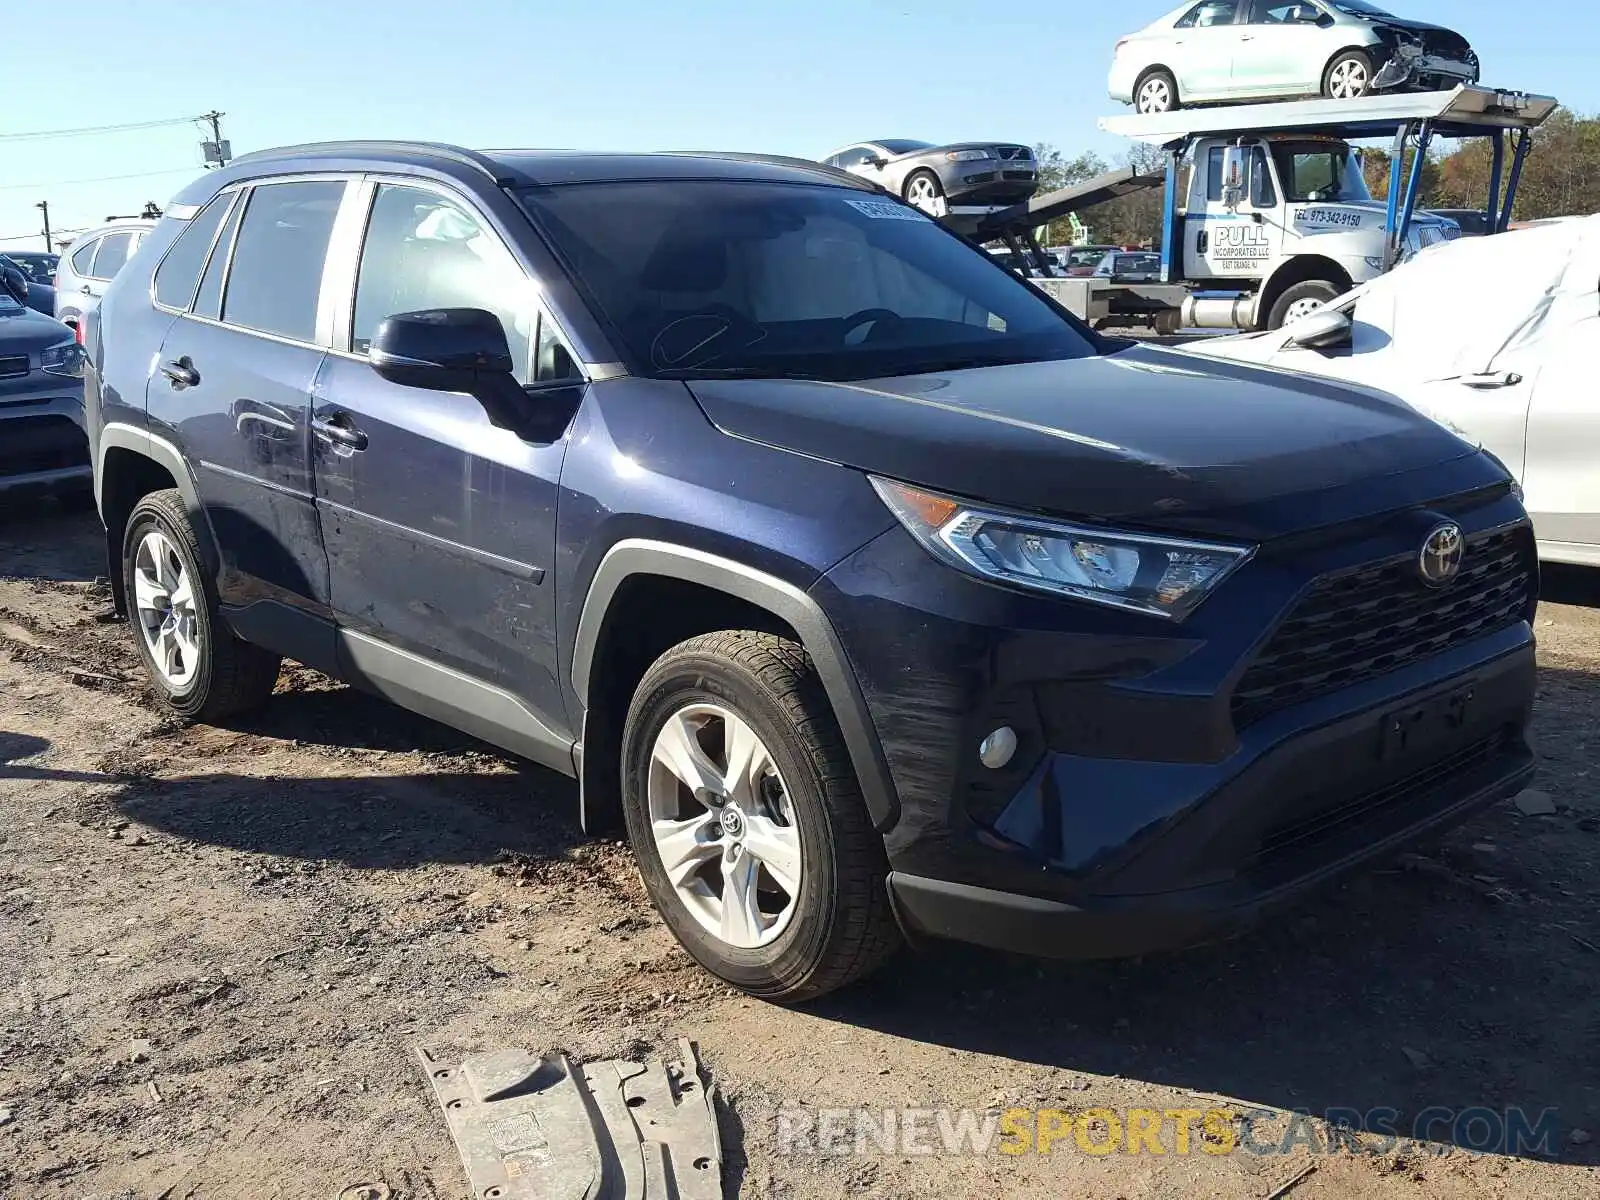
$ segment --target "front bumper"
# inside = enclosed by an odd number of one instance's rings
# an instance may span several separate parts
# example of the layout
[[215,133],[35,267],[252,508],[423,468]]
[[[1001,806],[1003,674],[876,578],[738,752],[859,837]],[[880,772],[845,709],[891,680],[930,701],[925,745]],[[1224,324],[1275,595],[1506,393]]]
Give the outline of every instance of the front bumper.
[[[830,572],[814,589],[849,649],[901,801],[900,819],[884,832],[896,908],[908,931],[1058,957],[1118,957],[1224,936],[1329,878],[1522,789],[1533,770],[1527,740],[1535,676],[1531,610],[1374,675],[1245,717],[1241,684],[1273,630],[1311,594],[1310,583],[1385,559],[1416,541],[1406,521],[1395,520],[1277,556],[1264,552],[1181,626],[999,588],[956,576],[894,529]],[[1519,504],[1506,494],[1455,516],[1472,537],[1524,520]],[[977,762],[977,744],[1000,724],[1016,730],[1020,749],[1011,763],[994,771]],[[1524,523],[1518,529],[1534,571],[1532,539]]]
[[1408,56],[1396,54],[1374,75],[1373,88],[1381,90],[1448,90],[1462,84],[1474,84],[1478,82],[1480,71],[1476,61],[1431,54]]
[[27,379],[0,384],[0,495],[75,491],[92,485],[92,471],[85,429],[81,382],[49,376],[36,371]]
[[1034,195],[1038,187],[1037,172],[1032,162],[1022,165],[1010,160],[989,160],[980,162],[950,164],[941,174],[941,182],[950,205],[996,205],[1022,203]]

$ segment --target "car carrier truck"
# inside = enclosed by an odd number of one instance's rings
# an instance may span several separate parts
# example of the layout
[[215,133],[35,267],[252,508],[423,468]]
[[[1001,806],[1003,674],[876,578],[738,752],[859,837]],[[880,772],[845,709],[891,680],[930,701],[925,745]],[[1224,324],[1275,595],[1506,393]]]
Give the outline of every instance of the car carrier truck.
[[[943,220],[975,242],[1003,242],[1024,258],[1033,281],[1080,317],[1098,326],[1148,324],[1165,333],[1182,328],[1263,329],[1280,327],[1431,245],[1461,235],[1456,222],[1416,212],[1424,157],[1435,138],[1485,138],[1492,147],[1491,181],[1483,208],[1490,233],[1505,231],[1532,136],[1558,105],[1551,97],[1467,85],[1443,92],[1195,109],[1103,119],[1100,128],[1164,149],[1165,171],[1148,175],[1126,169],[1000,210],[954,210]],[[1062,278],[1034,237],[1039,226],[1131,191],[1164,188],[1161,283],[1137,284]],[[1369,192],[1356,142],[1387,138],[1390,182],[1386,200],[1378,202]]]

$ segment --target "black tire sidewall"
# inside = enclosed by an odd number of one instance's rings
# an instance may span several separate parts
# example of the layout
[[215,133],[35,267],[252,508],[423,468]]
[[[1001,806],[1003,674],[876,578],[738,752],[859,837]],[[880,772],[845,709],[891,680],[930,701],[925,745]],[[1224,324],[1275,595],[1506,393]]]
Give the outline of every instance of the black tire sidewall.
[[[194,538],[185,521],[179,526],[163,504],[146,496],[130,513],[123,540],[123,576],[132,636],[158,698],[172,711],[190,718],[201,709],[210,693],[215,661],[215,635],[214,606],[202,569],[193,550]],[[181,558],[194,595],[200,643],[200,666],[187,688],[179,692],[168,687],[149,649],[135,604],[134,576],[136,553],[139,542],[151,529],[158,529],[167,537]]]
[[[780,705],[739,666],[705,654],[676,658],[665,671],[647,673],[635,703],[636,721],[630,721],[622,756],[625,819],[642,878],[658,911],[686,950],[707,969],[743,990],[758,994],[783,991],[806,977],[827,951],[839,901],[833,825],[824,796],[824,785],[802,738]],[[646,789],[653,745],[662,726],[672,714],[694,703],[713,703],[731,709],[749,724],[768,749],[788,791],[801,844],[803,871],[797,906],[785,931],[769,946],[748,950],[729,946],[708,934],[688,911],[664,872],[651,831]]]

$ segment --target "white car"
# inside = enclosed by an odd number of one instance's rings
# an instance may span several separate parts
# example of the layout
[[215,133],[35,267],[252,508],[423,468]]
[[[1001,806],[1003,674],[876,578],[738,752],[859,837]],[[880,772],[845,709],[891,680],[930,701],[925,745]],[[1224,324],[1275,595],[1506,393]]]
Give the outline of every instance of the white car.
[[1600,304],[1600,214],[1482,238],[1464,239],[1424,251],[1408,263],[1279,331],[1191,342],[1185,352],[1247,362],[1374,387],[1393,394],[1497,455],[1521,481],[1544,560],[1600,566]]
[[1111,99],[1134,105],[1140,113],[1161,113],[1192,103],[1281,99],[1306,96],[1352,99],[1380,90],[1444,90],[1479,80],[1479,60],[1466,39],[1450,29],[1393,15],[1367,0],[1193,0],[1117,43],[1109,87]]

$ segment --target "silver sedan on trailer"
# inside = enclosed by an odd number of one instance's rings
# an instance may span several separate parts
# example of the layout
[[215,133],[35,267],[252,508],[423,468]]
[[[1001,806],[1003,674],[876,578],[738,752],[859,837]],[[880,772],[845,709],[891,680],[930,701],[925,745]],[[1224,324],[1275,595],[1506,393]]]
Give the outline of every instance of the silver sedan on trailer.
[[1117,43],[1109,84],[1111,99],[1133,105],[1140,113],[1159,113],[1194,104],[1321,96],[1351,100],[1379,91],[1444,90],[1479,79],[1479,60],[1466,39],[1450,29],[1393,15],[1365,0],[1190,0],[1185,5]]

